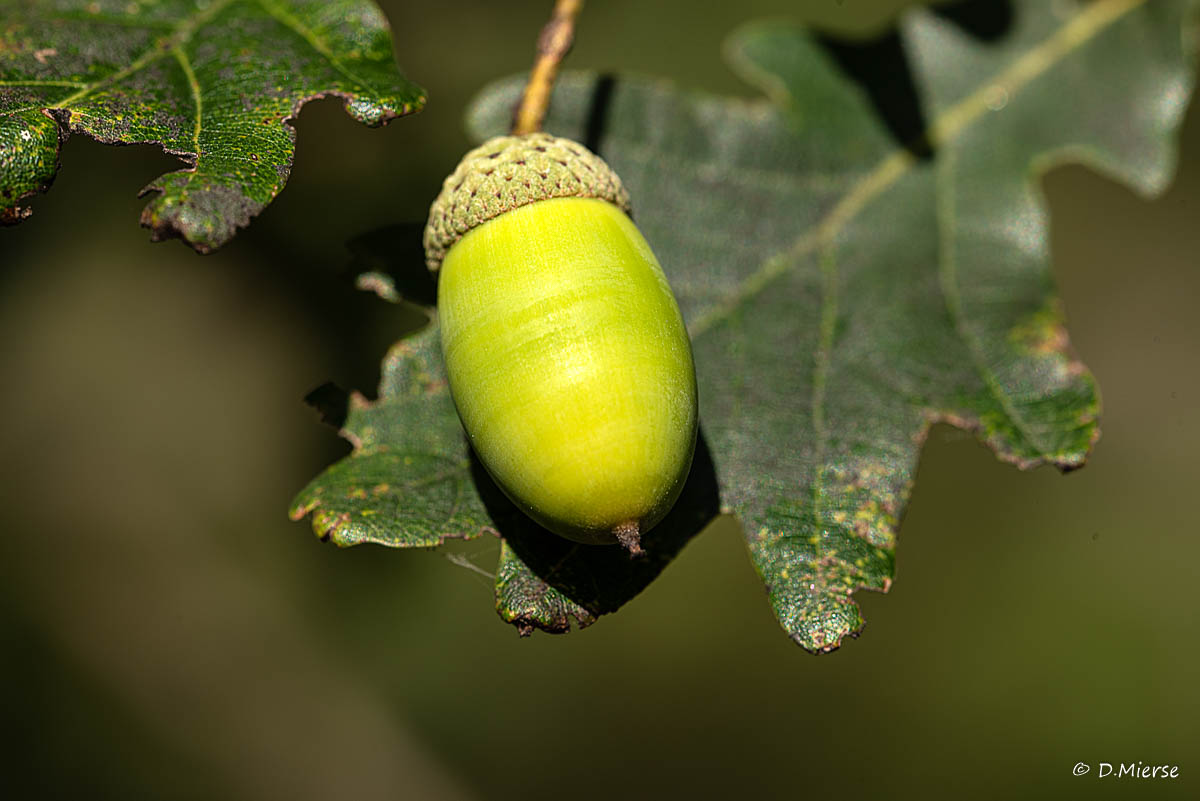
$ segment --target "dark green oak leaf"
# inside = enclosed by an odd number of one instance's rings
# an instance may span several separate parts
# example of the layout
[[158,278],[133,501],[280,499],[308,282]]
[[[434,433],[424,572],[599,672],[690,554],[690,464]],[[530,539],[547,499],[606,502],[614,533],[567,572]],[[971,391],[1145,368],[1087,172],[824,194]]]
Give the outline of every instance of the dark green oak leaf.
[[109,144],[153,143],[184,160],[188,168],[162,176],[142,191],[154,195],[141,216],[155,240],[178,236],[202,253],[224,244],[284,188],[293,160],[295,133],[291,123],[305,102],[327,96],[343,97],[347,113],[373,127],[423,107],[425,93],[397,70],[387,21],[371,0],[165,0],[153,3],[118,0],[0,1],[0,220],[15,223],[29,214],[18,202],[48,188],[57,170],[59,147],[71,132],[83,133]]
[[[1149,194],[1164,188],[1175,161],[1175,137],[1191,88],[1191,59],[1183,44],[1190,3],[1111,0],[1076,5],[1018,2],[1012,26],[999,40],[983,43],[930,11],[913,11],[901,23],[899,39],[910,62],[926,139],[900,147],[863,86],[839,68],[832,52],[801,30],[776,24],[751,25],[732,38],[728,56],[742,75],[765,90],[772,102],[744,102],[678,92],[669,86],[627,79],[612,87],[599,147],[630,189],[637,221],[663,262],[690,326],[699,374],[701,407],[724,502],[742,518],[752,556],[783,628],[811,652],[829,651],[864,625],[851,593],[861,589],[886,590],[892,581],[897,529],[911,486],[919,450],[931,423],[944,420],[976,432],[1001,458],[1026,469],[1041,464],[1078,468],[1098,435],[1098,396],[1093,378],[1072,355],[1049,273],[1046,211],[1034,183],[1039,170],[1066,160],[1084,162]],[[574,75],[561,83],[546,129],[567,136],[586,136],[597,81]],[[521,82],[515,79],[491,88],[476,105],[470,124],[478,139],[502,130]]]
[[[732,38],[727,54],[740,73],[765,90],[770,100],[747,101],[683,92],[663,82],[569,74],[559,80],[546,129],[587,142],[613,165],[631,192],[636,220],[664,264],[692,335],[700,385],[703,453],[698,465],[714,484],[682,499],[672,514],[705,519],[720,504],[741,517],[752,556],[782,626],[799,645],[815,653],[831,650],[864,625],[852,594],[861,589],[886,590],[892,581],[897,530],[926,432],[942,420],[974,431],[1003,459],[1024,468],[1048,463],[1065,470],[1081,466],[1098,433],[1095,380],[1072,354],[1049,272],[1046,213],[1034,183],[1040,170],[1069,159],[1088,164],[1148,194],[1162,190],[1174,167],[1174,140],[1192,85],[1191,55],[1185,46],[1193,5],[1185,0],[1110,0],[1076,3],[1015,2],[1011,25],[984,41],[931,11],[914,11],[880,49],[838,47],[780,23],[749,26]],[[572,559],[571,543],[529,542],[504,528],[520,513],[485,502],[496,491],[476,469],[474,487],[505,542],[498,587],[505,619],[561,631],[571,613],[547,587],[588,610],[588,589],[612,592],[614,578],[584,564],[565,572],[555,550]],[[506,130],[524,78],[512,78],[485,90],[469,117],[478,140]],[[420,427],[453,409],[444,403],[413,414],[408,426]],[[883,59],[872,73],[861,53]],[[896,98],[911,97],[912,108],[895,109]]]
[[369,542],[397,547],[428,547],[440,544],[447,538],[469,538],[495,529],[471,480],[471,465],[441,364],[437,325],[429,325],[421,332],[394,345],[385,360],[378,402],[372,403],[356,393],[350,396],[348,412],[340,433],[354,445],[353,453],[318,476],[294,500],[290,514],[296,521],[311,513],[314,532],[342,547]]

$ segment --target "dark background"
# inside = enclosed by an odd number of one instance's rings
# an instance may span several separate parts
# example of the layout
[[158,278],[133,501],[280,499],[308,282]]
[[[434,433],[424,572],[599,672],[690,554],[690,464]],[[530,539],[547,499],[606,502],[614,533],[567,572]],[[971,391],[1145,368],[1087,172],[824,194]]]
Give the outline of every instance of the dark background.
[[[293,179],[279,199],[220,253],[200,258],[179,243],[149,244],[135,192],[177,162],[150,147],[111,148],[74,136],[63,149],[61,175],[24,225],[0,231],[1,418],[0,701],[5,734],[0,785],[23,797],[206,798],[851,797],[1195,797],[1200,787],[1197,573],[1200,302],[1200,114],[1188,116],[1178,178],[1166,196],[1149,201],[1083,168],[1056,168],[1041,181],[1051,211],[1054,266],[1075,346],[1103,387],[1104,433],[1087,468],[1065,477],[1050,469],[1023,473],[998,461],[968,435],[940,426],[929,440],[901,536],[892,593],[859,596],[869,627],[836,654],[815,659],[790,643],[774,621],[734,520],[717,520],[639,598],[585,632],[521,640],[493,614],[491,581],[438,553],[330,548],[284,515],[293,493],[347,449],[299,400],[324,380],[372,391],[385,347],[403,331],[403,312],[350,287],[345,240],[383,225],[421,221],[442,179],[468,145],[460,123],[467,100],[489,80],[527,69],[550,2],[387,3],[401,66],[430,92],[428,111],[376,131],[357,126],[330,100],[303,110]],[[585,10],[570,67],[646,72],[719,93],[754,94],[720,63],[720,41],[736,23],[763,16],[797,17],[839,34],[876,32],[908,4],[897,0],[682,2],[593,1]],[[1178,763],[1176,782],[1097,779],[1096,762]],[[452,550],[492,572],[498,543],[479,539]],[[1070,775],[1078,761],[1093,765],[1088,777]]]

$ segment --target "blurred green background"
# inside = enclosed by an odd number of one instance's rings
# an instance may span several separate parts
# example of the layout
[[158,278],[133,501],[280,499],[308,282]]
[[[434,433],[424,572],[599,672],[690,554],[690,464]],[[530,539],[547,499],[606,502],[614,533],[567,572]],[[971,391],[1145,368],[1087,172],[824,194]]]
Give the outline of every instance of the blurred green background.
[[[5,743],[0,789],[7,798],[349,798],[902,797],[1196,797],[1200,792],[1200,636],[1195,454],[1200,450],[1200,269],[1200,115],[1193,110],[1184,131],[1179,177],[1167,195],[1149,202],[1083,168],[1057,168],[1041,182],[1052,213],[1054,267],[1076,348],[1101,381],[1105,431],[1087,468],[1065,477],[1049,469],[1023,473],[1000,463],[968,435],[940,426],[929,441],[899,541],[897,579],[890,594],[859,596],[869,627],[836,654],[815,659],[791,644],[774,621],[734,520],[717,520],[640,596],[587,631],[521,640],[495,617],[490,580],[437,553],[331,548],[284,515],[293,493],[347,449],[299,400],[323,380],[372,391],[383,352],[403,326],[403,312],[351,287],[345,240],[383,225],[422,221],[431,198],[468,144],[460,123],[467,100],[489,80],[527,69],[548,2],[383,3],[395,30],[399,64],[431,94],[427,112],[376,131],[356,126],[333,100],[310,104],[300,116],[296,167],[282,196],[220,253],[200,258],[177,242],[153,245],[138,224],[137,189],[177,163],[152,147],[112,148],[75,136],[64,146],[60,178],[22,226],[0,231],[0,414],[4,418],[0,608]],[[787,15],[842,35],[875,32],[909,4],[896,0],[683,2],[591,1],[567,66],[661,74],[691,88],[751,95],[718,58],[723,35],[745,19]],[[1098,780],[1096,762],[1178,763],[1176,782]],[[491,572],[498,543],[480,539],[451,550]],[[1070,775],[1078,761],[1094,766],[1086,778]]]

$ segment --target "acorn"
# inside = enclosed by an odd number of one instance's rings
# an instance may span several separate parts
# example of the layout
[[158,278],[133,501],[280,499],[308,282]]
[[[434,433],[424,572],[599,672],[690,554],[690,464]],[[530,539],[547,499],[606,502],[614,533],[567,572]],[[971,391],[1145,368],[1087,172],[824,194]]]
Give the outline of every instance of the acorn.
[[428,267],[437,272],[441,341],[451,394],[469,441],[484,468],[513,503],[544,528],[580,543],[619,543],[639,554],[641,535],[661,520],[678,498],[690,468],[696,440],[698,412],[695,372],[689,339],[676,301],[655,256],[629,216],[629,195],[608,164],[577,142],[541,133],[496,137],[466,154],[432,205],[424,239]]

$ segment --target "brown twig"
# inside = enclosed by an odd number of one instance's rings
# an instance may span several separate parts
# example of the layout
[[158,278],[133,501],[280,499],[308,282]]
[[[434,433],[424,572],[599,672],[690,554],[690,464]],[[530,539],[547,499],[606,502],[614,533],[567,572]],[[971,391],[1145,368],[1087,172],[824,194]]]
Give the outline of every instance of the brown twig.
[[556,0],[553,14],[539,35],[536,60],[520,102],[514,114],[512,133],[518,135],[532,133],[540,130],[545,117],[560,63],[569,51],[573,43],[575,22],[583,4],[583,0]]

